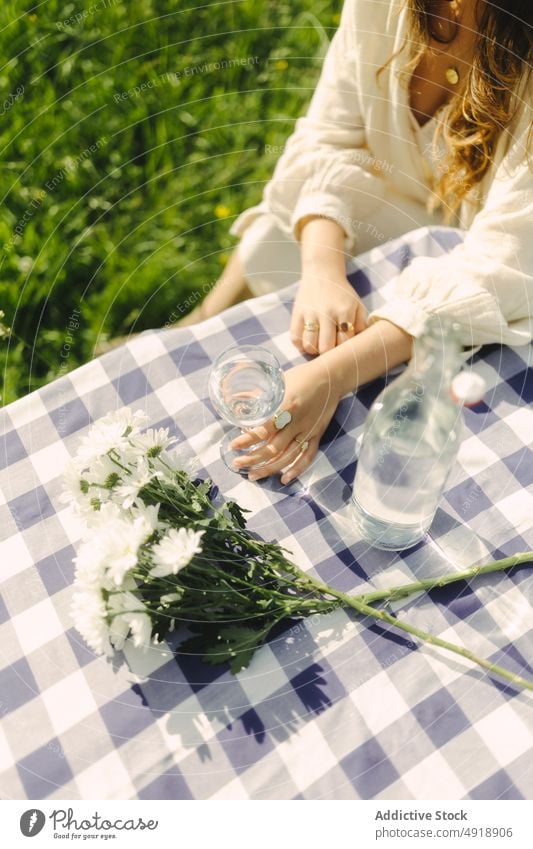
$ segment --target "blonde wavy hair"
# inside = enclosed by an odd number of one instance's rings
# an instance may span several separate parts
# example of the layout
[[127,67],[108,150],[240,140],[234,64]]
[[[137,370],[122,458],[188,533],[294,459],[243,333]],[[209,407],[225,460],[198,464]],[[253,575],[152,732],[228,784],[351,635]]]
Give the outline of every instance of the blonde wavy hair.
[[[441,132],[446,144],[447,153],[442,165],[442,173],[434,189],[436,203],[442,202],[447,219],[451,219],[465,197],[483,177],[491,165],[496,144],[503,130],[508,127],[521,104],[517,93],[522,83],[531,72],[533,61],[533,3],[529,0],[489,0],[477,16],[479,37],[471,67],[459,90],[449,103]],[[458,32],[453,30],[446,37],[439,26],[439,9],[446,0],[406,0],[410,22],[409,43],[416,45],[404,70],[413,70],[426,50],[431,40],[444,44],[451,43]]]

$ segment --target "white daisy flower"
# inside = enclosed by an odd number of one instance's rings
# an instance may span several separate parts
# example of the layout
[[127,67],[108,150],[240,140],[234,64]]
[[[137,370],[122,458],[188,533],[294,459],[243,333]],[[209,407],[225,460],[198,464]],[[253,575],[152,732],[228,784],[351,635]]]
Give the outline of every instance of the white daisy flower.
[[150,575],[154,577],[165,577],[171,574],[175,575],[190,562],[194,555],[202,552],[200,541],[205,532],[184,528],[176,529],[172,528],[152,549],[155,565],[150,571]]
[[[112,506],[101,508],[104,512],[97,525],[88,528],[88,537],[82,545],[76,558],[76,579],[82,585],[90,588],[103,587],[107,589],[123,587],[131,572],[137,564],[139,547],[153,534],[152,524],[142,515],[135,516],[134,520],[117,517]],[[108,518],[104,518],[107,512]]]
[[156,466],[162,470],[167,480],[173,482],[172,472],[186,472],[193,480],[197,475],[201,464],[198,459],[188,451],[182,448],[177,448],[172,451],[165,452],[164,456],[156,458],[155,462]]
[[121,501],[123,509],[129,509],[135,503],[140,491],[154,479],[161,476],[161,472],[151,469],[146,458],[140,458],[134,471],[129,475],[125,476],[121,485],[117,487],[115,495]]
[[148,648],[151,640],[152,623],[146,607],[142,601],[130,591],[110,596],[109,603],[109,612],[112,618],[109,628],[109,638],[115,649],[122,650],[130,633],[134,647]]
[[76,584],[81,587],[89,589],[97,589],[101,587],[105,574],[105,562],[103,553],[96,541],[91,540],[81,544],[78,553],[74,559],[76,570],[75,574],[76,580]]
[[72,507],[79,516],[84,516],[92,511],[88,491],[87,480],[83,484],[78,468],[71,458],[67,463],[63,471],[63,491],[59,497],[59,501]]
[[113,655],[113,650],[109,639],[108,614],[101,592],[99,588],[93,590],[85,589],[74,593],[71,606],[71,615],[78,631],[90,647],[96,652],[102,654]]
[[130,623],[125,617],[116,615],[111,621],[109,627],[109,638],[113,648],[119,651],[123,649],[130,630]]
[[106,527],[111,523],[119,519],[124,520],[127,518],[127,513],[116,503],[112,501],[107,501],[101,505],[98,510],[91,509],[84,517],[85,523],[91,531],[100,527]]
[[161,428],[157,429],[149,428],[149,429],[134,436],[131,441],[135,450],[144,455],[151,458],[155,458],[177,440],[173,437],[169,437],[169,428]]
[[110,626],[110,641],[116,650],[123,650],[128,634],[131,634],[133,645],[138,648],[148,649],[151,642],[152,623],[150,618],[146,613],[125,613],[114,618]]
[[105,416],[99,420],[90,428],[89,432],[82,440],[76,456],[75,462],[79,468],[83,469],[90,465],[96,460],[114,449],[120,454],[131,453],[131,447],[129,443],[129,437],[137,434],[142,426],[149,419],[141,409],[133,413],[129,408],[124,407]]
[[140,516],[151,530],[153,532],[158,529],[163,529],[166,527],[165,523],[159,521],[158,515],[161,504],[153,505],[145,505],[139,498],[130,512],[133,518]]
[[129,407],[125,406],[110,413],[99,421],[106,424],[120,423],[126,436],[131,435],[135,435],[139,433],[141,428],[149,422],[149,417],[145,411],[141,409],[134,411]]
[[97,483],[112,488],[116,486],[121,480],[125,473],[122,468],[107,455],[103,455],[94,461],[91,466],[87,469],[86,476],[92,483]]
[[148,614],[136,613],[138,614],[128,614],[130,621],[131,636],[134,646],[138,648],[148,649],[151,642],[152,622]]
[[64,471],[65,490],[60,497],[61,502],[69,504],[80,517],[88,521],[92,513],[99,508],[101,504],[109,502],[113,496],[113,490],[121,483],[120,468],[106,456],[98,459],[88,469],[81,469],[77,466],[75,461],[69,461]]
[[133,520],[134,521],[118,519],[103,527],[99,537],[99,541],[104,551],[104,561],[106,565],[106,576],[117,586],[121,586],[126,575],[137,565],[138,551],[140,547],[154,531],[141,515]]

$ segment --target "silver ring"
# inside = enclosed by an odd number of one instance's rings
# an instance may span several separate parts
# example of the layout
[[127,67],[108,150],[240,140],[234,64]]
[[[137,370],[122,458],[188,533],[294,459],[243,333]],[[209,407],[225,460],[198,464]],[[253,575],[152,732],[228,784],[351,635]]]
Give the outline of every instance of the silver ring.
[[273,422],[275,427],[278,431],[283,429],[285,427],[292,421],[292,417],[291,413],[287,410],[279,410],[273,417]]

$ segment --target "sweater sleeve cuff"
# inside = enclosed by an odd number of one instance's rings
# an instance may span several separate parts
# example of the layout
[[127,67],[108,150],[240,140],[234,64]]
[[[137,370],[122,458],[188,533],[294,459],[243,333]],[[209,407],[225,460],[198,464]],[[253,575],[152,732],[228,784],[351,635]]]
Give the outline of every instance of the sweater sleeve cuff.
[[291,227],[295,239],[299,242],[300,234],[300,224],[306,216],[314,215],[336,221],[343,229],[345,233],[345,249],[348,254],[355,255],[357,242],[357,222],[348,215],[345,206],[340,199],[326,192],[315,192],[301,197],[298,201],[291,217]]
[[268,212],[268,208],[264,202],[247,209],[239,215],[233,223],[229,231],[231,235],[241,237],[253,222],[255,220],[262,215]]
[[419,303],[405,299],[398,298],[389,301],[371,312],[368,317],[368,323],[369,325],[381,319],[386,320],[394,324],[412,336],[416,338],[423,332],[424,326],[429,314]]

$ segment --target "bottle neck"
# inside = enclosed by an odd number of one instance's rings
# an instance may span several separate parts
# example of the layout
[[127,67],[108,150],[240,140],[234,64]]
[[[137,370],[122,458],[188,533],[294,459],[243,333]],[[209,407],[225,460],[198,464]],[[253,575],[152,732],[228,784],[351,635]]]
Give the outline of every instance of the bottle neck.
[[448,394],[453,378],[461,367],[460,349],[453,335],[448,338],[444,336],[436,337],[421,336],[415,343],[414,350],[409,369],[412,378],[418,382],[422,383],[429,393],[435,395],[441,395],[444,390]]

